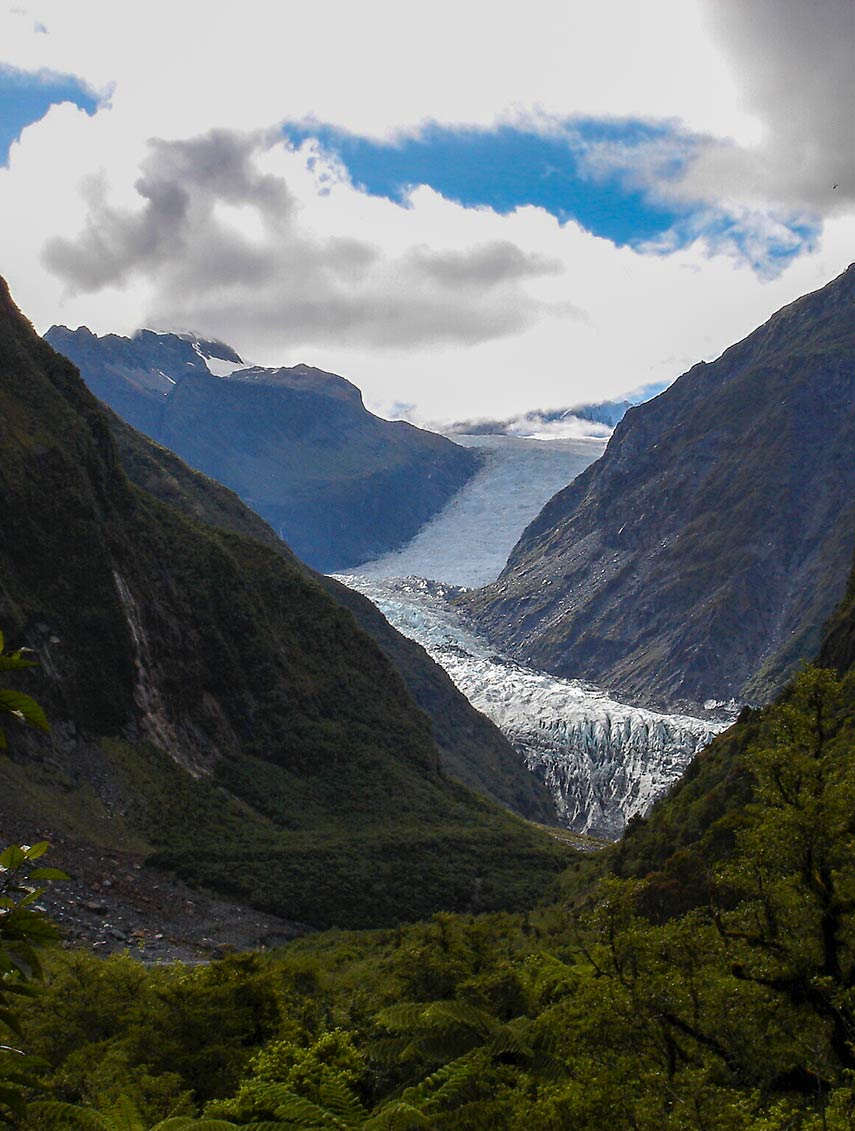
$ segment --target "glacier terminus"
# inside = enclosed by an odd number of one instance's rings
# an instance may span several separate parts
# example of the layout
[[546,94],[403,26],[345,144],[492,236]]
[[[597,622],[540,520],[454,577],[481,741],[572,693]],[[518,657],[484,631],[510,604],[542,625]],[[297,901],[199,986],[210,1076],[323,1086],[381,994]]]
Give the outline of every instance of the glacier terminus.
[[454,436],[455,441],[482,449],[483,468],[408,545],[338,579],[367,596],[399,631],[420,643],[447,672],[473,705],[498,725],[520,754],[529,770],[549,786],[560,823],[574,831],[608,839],[617,838],[633,815],[642,815],[683,773],[695,754],[727,724],[722,721],[661,713],[618,702],[602,690],[583,681],[563,679],[527,667],[497,651],[452,604],[461,588],[494,581],[521,531],[553,493],[577,475],[602,452],[603,439],[587,437],[547,441],[509,436]]

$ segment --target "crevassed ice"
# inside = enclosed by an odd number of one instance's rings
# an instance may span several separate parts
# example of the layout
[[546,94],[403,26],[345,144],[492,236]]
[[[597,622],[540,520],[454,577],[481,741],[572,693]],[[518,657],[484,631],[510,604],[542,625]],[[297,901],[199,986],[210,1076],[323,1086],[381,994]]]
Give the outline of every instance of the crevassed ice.
[[576,831],[609,838],[618,837],[630,817],[644,813],[682,774],[693,757],[725,724],[685,716],[661,714],[617,702],[599,689],[580,681],[563,680],[523,666],[497,651],[446,601],[456,586],[483,585],[495,579],[525,526],[535,517],[545,502],[601,454],[603,440],[568,440],[545,442],[507,437],[453,437],[485,451],[485,462],[480,472],[402,549],[338,578],[371,599],[397,629],[424,646],[476,708],[492,719],[511,741],[531,771],[543,779],[554,796],[559,821]]
[[619,703],[600,690],[581,681],[563,680],[523,666],[498,652],[465,622],[447,600],[451,588],[420,578],[378,578],[361,575],[340,575],[340,581],[370,598],[398,630],[420,643],[445,670],[474,706],[494,721],[522,756],[528,769],[544,780],[553,795],[559,820],[574,831],[610,838],[618,837],[631,816],[644,813],[681,775],[695,754],[722,728],[723,724],[682,715],[667,715]]

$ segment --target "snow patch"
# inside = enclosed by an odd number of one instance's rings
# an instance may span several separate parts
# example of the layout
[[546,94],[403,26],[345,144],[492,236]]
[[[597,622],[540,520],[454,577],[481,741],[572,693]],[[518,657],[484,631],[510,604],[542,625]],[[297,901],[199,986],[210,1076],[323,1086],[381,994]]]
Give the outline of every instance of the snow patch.
[[236,372],[247,368],[247,363],[243,361],[237,363],[214,357],[203,358],[210,373],[214,376],[220,378],[224,378],[230,376]]

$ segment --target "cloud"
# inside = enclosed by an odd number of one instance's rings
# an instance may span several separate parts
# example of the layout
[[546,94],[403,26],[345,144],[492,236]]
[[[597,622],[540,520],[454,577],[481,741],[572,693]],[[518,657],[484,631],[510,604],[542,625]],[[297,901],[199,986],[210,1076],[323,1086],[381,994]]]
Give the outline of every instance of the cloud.
[[209,247],[198,249],[209,266],[219,257],[222,266],[233,265],[233,275],[258,281],[264,275],[263,264],[254,264],[248,246],[218,228],[213,209],[216,203],[257,206],[276,228],[286,223],[294,205],[285,184],[256,172],[251,165],[251,155],[260,143],[257,135],[240,136],[217,129],[203,137],[181,142],[153,141],[134,189],[143,206],[136,209],[111,205],[105,175],[85,179],[82,192],[88,211],[83,231],[76,239],[58,235],[47,241],[42,257],[46,266],[65,281],[72,292],[92,292],[109,285],[121,284],[138,271],[158,269],[197,253],[193,241],[204,237],[208,226],[219,236],[219,255]]
[[519,414],[511,418],[500,421],[489,419],[473,419],[462,421],[431,423],[435,429],[450,435],[462,434],[503,435],[542,440],[581,439],[585,438],[598,439],[608,438],[614,430],[610,425],[575,415],[568,409],[557,418],[552,414],[533,411]]
[[827,215],[841,212],[855,202],[855,149],[852,130],[852,108],[855,103],[855,6],[851,0],[825,0],[807,4],[802,0],[754,0],[750,3],[723,3],[707,0],[707,13],[710,29],[719,42],[739,79],[746,109],[757,116],[764,129],[756,146],[718,145],[708,147],[693,164],[684,184],[685,192],[755,201],[775,200],[794,209],[812,210]]
[[70,102],[90,113],[94,113],[100,103],[97,95],[75,76],[57,74],[48,70],[25,71],[0,63],[0,166],[6,163],[9,147],[19,138],[21,133],[28,125],[41,119],[52,105],[64,102]]
[[578,135],[575,139],[582,171],[604,185],[615,179],[628,188],[642,191],[648,200],[681,213],[669,232],[637,245],[644,251],[665,255],[702,238],[712,254],[723,254],[746,262],[763,278],[773,278],[791,260],[815,247],[824,219],[849,212],[855,203],[855,151],[850,110],[855,103],[855,4],[850,0],[827,0],[809,5],[800,0],[755,0],[744,4],[705,0],[703,9],[707,26],[738,86],[741,109],[756,122],[753,138],[702,134],[675,123],[671,130],[651,131],[630,142]]
[[[0,14],[0,57],[22,68],[50,67],[83,75],[100,88],[117,79],[114,104],[130,117],[146,120],[150,135],[166,138],[197,135],[214,124],[240,130],[308,117],[369,136],[387,138],[418,129],[430,120],[463,127],[569,114],[670,117],[678,100],[684,120],[697,130],[739,129],[733,87],[701,26],[697,0],[661,0],[643,8],[634,0],[602,0],[596,5],[556,4],[555,0],[529,0],[523,19],[517,6],[481,0],[434,0],[429,10],[395,0],[328,0],[315,4],[272,4],[267,0],[242,0],[241,5],[219,5],[214,15],[208,0],[150,0],[144,5],[121,5],[112,0],[87,0],[85,16],[67,0],[31,0],[26,18]],[[43,22],[50,35],[33,34],[33,20]]]
[[[135,186],[137,207],[113,205],[103,177],[86,183],[87,217],[78,236],[53,236],[45,245],[42,262],[75,293],[94,292],[144,276],[152,291],[148,321],[197,327],[217,325],[217,334],[281,342],[346,342],[398,348],[440,343],[473,344],[522,332],[544,316],[575,314],[570,303],[552,304],[536,299],[524,286],[531,279],[563,273],[561,260],[523,250],[507,239],[471,240],[462,248],[433,247],[421,242],[391,253],[376,242],[336,231],[335,215],[320,233],[303,222],[303,210],[289,188],[285,173],[264,172],[257,163],[267,155],[284,155],[288,147],[269,134],[215,130],[199,138],[177,142],[152,141]],[[309,148],[301,155],[289,153],[292,169],[299,160],[325,188],[329,214],[336,213],[337,202],[329,201],[334,175]],[[356,193],[338,174],[338,198]],[[386,202],[389,210],[406,216],[407,208]],[[313,204],[323,209],[324,193],[319,191]]]
[[[845,267],[855,244],[855,215],[842,172],[827,178],[840,154],[851,79],[828,81],[821,67],[840,72],[832,39],[800,25],[830,19],[822,0],[793,26],[790,2],[723,5],[716,0],[665,0],[643,7],[631,0],[579,6],[532,0],[522,21],[514,6],[437,0],[428,12],[390,0],[277,6],[258,0],[212,8],[200,0],[151,0],[145,7],[87,0],[87,19],[65,0],[27,0],[27,17],[0,14],[0,59],[20,69],[75,75],[103,96],[92,118],[66,102],[23,129],[0,173],[0,266],[21,305],[42,330],[58,320],[126,334],[143,324],[219,337],[261,364],[309,363],[339,371],[360,385],[373,409],[409,402],[417,418],[507,417],[530,409],[604,400],[650,381],[669,380],[700,358],[709,359],[798,295],[821,285]],[[568,121],[628,122],[644,125],[636,137],[604,129],[587,152],[590,175],[604,177],[595,205],[626,214],[608,179],[619,177],[678,217],[666,240],[622,246],[538,207],[496,207],[419,185],[394,201],[360,191],[334,159],[309,143],[294,151],[269,132],[286,121],[315,121],[354,135],[396,142],[429,129],[497,131],[503,125],[554,137]],[[822,170],[818,184],[801,184],[809,169]],[[838,54],[852,43],[844,25]],[[780,272],[763,274],[762,255]]]
[[809,213],[786,211],[776,207],[752,208],[732,202],[727,207],[703,206],[692,210],[659,238],[638,245],[640,252],[664,255],[670,255],[677,249],[702,240],[710,255],[724,255],[746,264],[763,280],[773,280],[795,259],[818,246],[823,224],[817,216]]
[[505,283],[529,276],[559,274],[564,270],[560,260],[526,253],[507,240],[497,240],[464,253],[453,251],[436,252],[425,246],[414,248],[408,257],[413,267],[444,286],[466,290],[498,287]]

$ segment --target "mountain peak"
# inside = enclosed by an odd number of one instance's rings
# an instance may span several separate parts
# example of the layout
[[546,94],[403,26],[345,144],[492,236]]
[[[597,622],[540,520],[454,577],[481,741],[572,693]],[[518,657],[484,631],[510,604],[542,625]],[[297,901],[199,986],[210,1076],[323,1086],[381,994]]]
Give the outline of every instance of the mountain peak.
[[694,366],[654,400],[631,409],[615,431],[603,457],[552,499],[524,533],[497,583],[466,599],[492,637],[517,655],[559,675],[590,679],[639,701],[674,706],[716,700],[768,698],[800,660],[815,654],[824,624],[842,596],[855,543],[855,271],[852,267],[825,286],[791,303],[712,363]]
[[255,366],[243,368],[232,375],[233,380],[288,389],[296,391],[306,391],[346,402],[363,408],[362,392],[355,385],[341,376],[304,364],[291,367],[268,368]]
[[163,334],[141,329],[131,338],[54,329],[45,338],[78,366],[89,388],[125,420],[202,471],[233,489],[274,527],[299,555],[318,569],[342,569],[373,558],[409,539],[474,472],[479,462],[475,454],[438,435],[376,417],[365,409],[360,390],[345,378],[303,363],[293,367],[266,368],[246,364],[230,346],[190,334]]
[[217,339],[207,339],[191,332],[176,335],[183,340],[190,342],[200,355],[206,359],[213,358],[242,365],[246,364],[244,360],[232,347]]

